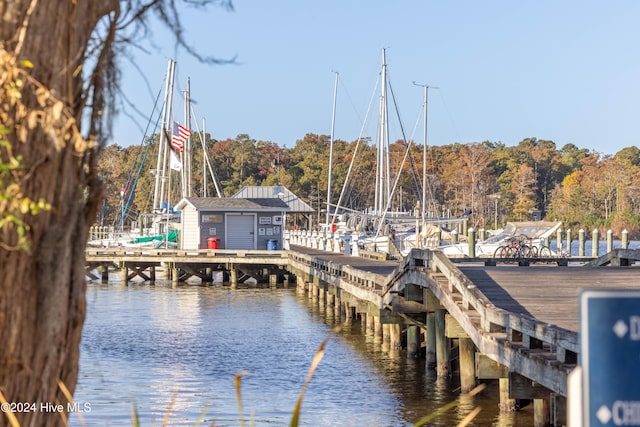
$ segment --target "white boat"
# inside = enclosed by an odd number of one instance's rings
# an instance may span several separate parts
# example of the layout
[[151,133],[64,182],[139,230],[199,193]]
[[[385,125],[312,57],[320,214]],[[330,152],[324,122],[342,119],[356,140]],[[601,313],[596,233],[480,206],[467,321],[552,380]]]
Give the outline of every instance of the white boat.
[[[343,198],[356,156],[358,144],[347,174],[339,199],[335,205],[331,204],[330,187],[327,195],[327,225],[335,221],[336,213],[330,221],[329,212],[331,208],[343,214],[346,219],[346,227],[345,232],[349,232],[351,237],[357,241],[360,248],[372,251],[389,253],[393,256],[405,256],[416,244],[416,228],[425,230],[428,225],[437,227],[444,222],[451,226],[462,221],[464,218],[439,218],[429,217],[424,202],[421,208],[400,212],[392,212],[391,202],[398,185],[400,171],[393,180],[391,176],[389,134],[388,130],[389,120],[387,94],[390,84],[387,75],[387,69],[385,49],[382,49],[382,64],[380,76],[379,116],[376,146],[377,157],[376,162],[374,207],[364,212],[356,212],[342,206]],[[417,85],[425,88],[424,110],[425,114],[425,130],[422,198],[426,198],[426,135],[427,85]],[[397,170],[402,171],[407,160],[411,143],[408,142],[402,164]],[[331,151],[328,183],[331,183]],[[416,214],[423,225],[416,227]],[[335,88],[334,90],[334,116],[335,114]],[[330,229],[326,224],[324,229]]]
[[[513,239],[518,238],[524,240],[530,245],[540,247],[543,241],[551,237],[561,226],[563,222],[533,221],[528,221],[524,222],[508,222],[505,228],[499,232],[484,240],[476,243],[475,247],[476,257],[493,257],[497,249]],[[455,244],[451,244],[438,247],[439,250],[449,257],[464,257],[469,255],[469,245],[467,241]]]

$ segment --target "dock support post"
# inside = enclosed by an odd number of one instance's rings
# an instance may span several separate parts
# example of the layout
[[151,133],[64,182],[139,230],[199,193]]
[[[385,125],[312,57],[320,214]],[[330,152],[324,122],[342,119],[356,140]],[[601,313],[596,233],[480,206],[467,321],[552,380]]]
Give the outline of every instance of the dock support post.
[[534,399],[533,403],[534,407],[534,427],[546,427],[550,426],[550,407],[548,399]]
[[351,322],[353,318],[353,312],[350,304],[348,301],[344,301],[344,305],[345,315],[346,322]]
[[390,327],[390,349],[395,350],[401,349],[401,326],[398,322],[398,324],[391,324]]
[[296,293],[300,295],[305,293],[305,283],[304,279],[301,276],[297,275],[296,276]]
[[374,330],[374,316],[370,314],[367,312],[363,313],[362,314],[362,315],[365,319],[365,325],[366,327],[365,332],[368,336],[368,334],[372,334]]
[[170,281],[172,280],[172,270],[170,264],[167,263],[163,268],[165,280]]
[[446,377],[449,373],[449,341],[445,333],[445,320],[446,310],[440,309],[435,311],[435,333],[436,341],[437,377]]
[[383,333],[382,340],[383,344],[387,345],[388,346],[390,345],[391,337],[391,324],[386,323],[382,325],[382,329]]
[[499,389],[500,401],[499,405],[500,413],[504,414],[509,413],[515,412],[515,399],[511,399],[509,396],[509,377],[499,378]]
[[277,274],[270,274],[269,277],[270,287],[273,289],[277,288],[278,277]]
[[579,254],[577,254],[581,257],[584,257],[585,255],[586,240],[585,235],[585,230],[581,228],[578,232],[579,238],[578,236],[579,242]]
[[374,337],[377,339],[381,341],[383,336],[382,324],[380,316],[373,316],[374,328]]
[[172,267],[172,285],[174,286],[178,284],[179,280],[179,272],[178,268],[174,267],[173,269]]
[[237,279],[237,269],[233,268],[230,271],[230,283],[231,289],[237,289],[238,282]]
[[435,324],[435,312],[428,312],[426,316],[426,355],[425,366],[429,369],[435,369],[436,365],[436,347]]
[[607,253],[609,253],[613,251],[613,232],[610,228],[607,232]]
[[101,282],[104,284],[108,283],[109,274],[108,271],[108,266],[107,264],[103,264],[101,268]]
[[459,338],[459,353],[460,375],[461,393],[467,393],[475,387],[475,345],[470,338]]
[[567,229],[566,232],[566,241],[567,253],[568,257],[571,257],[572,255],[571,250],[572,240],[572,236],[571,229]]
[[420,330],[418,326],[412,325],[407,325],[407,358],[416,358],[419,356],[420,344]]
[[326,294],[325,287],[324,283],[318,283],[318,300],[319,306],[324,308],[326,305]]

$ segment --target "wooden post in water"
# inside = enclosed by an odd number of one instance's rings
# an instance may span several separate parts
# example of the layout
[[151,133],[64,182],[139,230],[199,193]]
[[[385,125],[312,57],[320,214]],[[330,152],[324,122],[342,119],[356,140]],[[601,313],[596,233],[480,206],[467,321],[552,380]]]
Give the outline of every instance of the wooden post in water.
[[301,295],[305,294],[306,290],[306,285],[305,281],[301,275],[296,275],[296,294]]
[[273,289],[277,288],[278,277],[277,274],[271,274],[269,275],[270,287]]
[[613,232],[610,228],[607,232],[607,253],[609,253],[613,251]]
[[435,369],[436,365],[436,347],[435,324],[435,312],[428,312],[426,315],[426,357],[425,366],[429,369]]
[[621,240],[622,238],[621,245],[622,249],[628,249],[629,245],[629,241],[628,230],[626,229],[625,228],[622,232]]
[[101,267],[101,282],[104,284],[108,283],[108,279],[109,275],[108,270],[108,264],[103,264]]
[[[340,297],[336,294],[334,297],[333,302],[334,314],[336,318],[336,319],[340,320],[342,315],[342,303]],[[336,293],[340,290],[336,289]]]
[[499,378],[499,390],[500,400],[499,405],[500,413],[504,414],[511,413],[515,412],[515,399],[511,399],[509,396],[509,378],[507,377],[505,378]]
[[566,232],[566,244],[568,258],[572,256],[571,252],[572,238],[572,236],[571,229],[567,229]]
[[345,310],[345,318],[348,323],[349,323],[352,321],[353,317],[353,311],[351,306],[349,302],[347,301],[344,302]]
[[534,404],[534,427],[546,427],[550,425],[550,410],[549,399],[534,399],[533,406]]
[[557,231],[557,235],[556,239],[557,241],[557,245],[558,255],[562,256],[563,251],[562,236],[562,230],[560,227]]
[[174,267],[173,269],[172,267],[172,286],[176,286],[178,284],[179,280],[179,272],[178,268]]
[[469,228],[468,231],[468,254],[470,258],[475,258],[476,246],[476,233],[474,229],[475,228]]
[[325,308],[325,290],[323,286],[319,283],[316,285],[314,282],[314,286],[316,286],[317,286],[317,297],[318,303],[321,308]]
[[373,316],[374,328],[374,337],[380,340],[382,340],[383,334],[382,324],[380,316]]
[[238,282],[237,281],[237,269],[233,268],[231,268],[230,273],[230,283],[231,289],[237,289]]
[[374,317],[376,317],[368,312],[364,313],[361,314],[367,317],[365,317],[366,333],[367,335],[375,333],[374,332],[375,328],[374,321]]
[[407,325],[407,358],[414,358],[419,356],[420,344],[420,330],[418,326],[412,325]]
[[390,327],[390,349],[395,350],[401,349],[401,326],[400,322],[395,324],[391,324]]
[[382,332],[383,332],[382,336],[383,344],[385,344],[388,346],[390,345],[391,337],[391,324],[385,323],[386,324],[382,324]]
[[579,233],[579,254],[577,254],[581,257],[584,257],[585,255],[586,239],[585,235],[585,231],[584,229],[580,229],[578,233]]
[[436,348],[436,358],[437,365],[436,369],[438,377],[447,377],[449,373],[449,341],[446,336],[445,329],[446,321],[445,323],[446,310],[442,309],[435,310],[435,326]]
[[459,338],[459,353],[460,375],[461,393],[467,393],[475,387],[475,354],[476,348],[471,338]]

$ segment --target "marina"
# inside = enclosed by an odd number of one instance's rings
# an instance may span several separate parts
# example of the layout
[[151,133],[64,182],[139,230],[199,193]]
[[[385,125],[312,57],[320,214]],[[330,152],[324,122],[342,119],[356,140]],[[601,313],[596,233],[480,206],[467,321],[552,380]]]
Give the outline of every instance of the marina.
[[[578,319],[578,295],[582,289],[639,288],[635,263],[640,257],[637,250],[617,249],[599,259],[602,266],[586,266],[586,259],[568,264],[506,264],[486,265],[473,259],[455,263],[438,251],[414,249],[404,260],[382,260],[291,245],[289,251],[219,251],[215,250],[155,252],[151,253],[121,250],[120,254],[87,252],[87,263],[114,262],[123,266],[146,262],[169,266],[172,283],[180,283],[180,271],[190,264],[193,271],[220,270],[229,271],[229,287],[295,288],[302,294],[333,312],[334,319],[346,322],[358,319],[366,330],[391,348],[400,349],[419,358],[427,369],[435,368],[436,377],[446,378],[457,377],[462,394],[484,381],[497,382],[499,393],[495,403],[506,413],[512,412],[524,402],[533,402],[534,414],[533,426],[566,425],[567,376],[576,366],[579,358]],[[255,285],[248,285],[237,278],[251,276]],[[554,290],[552,296],[543,291],[547,288]]]

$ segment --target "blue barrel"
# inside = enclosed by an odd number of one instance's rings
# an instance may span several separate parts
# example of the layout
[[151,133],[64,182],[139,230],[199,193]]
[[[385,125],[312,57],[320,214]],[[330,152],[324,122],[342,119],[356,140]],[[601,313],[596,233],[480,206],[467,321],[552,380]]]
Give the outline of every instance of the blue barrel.
[[268,240],[267,241],[267,249],[270,250],[278,250],[278,240],[272,239]]

